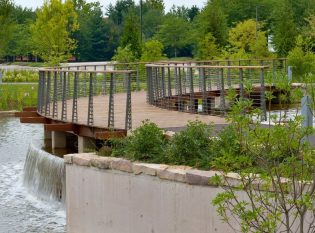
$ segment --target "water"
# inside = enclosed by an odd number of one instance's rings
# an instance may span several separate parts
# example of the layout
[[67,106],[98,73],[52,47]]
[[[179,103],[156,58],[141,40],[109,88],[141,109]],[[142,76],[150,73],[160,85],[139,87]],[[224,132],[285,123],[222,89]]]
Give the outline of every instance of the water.
[[28,150],[24,167],[24,172],[23,183],[27,190],[42,199],[50,201],[51,200],[64,202],[65,193],[64,170],[64,161],[61,157],[54,156],[40,149],[33,144],[31,144]]
[[20,124],[18,119],[14,118],[0,118],[0,233],[27,233],[31,232],[42,233],[61,233],[65,232],[65,211],[62,202],[53,201],[54,198],[39,198],[27,190],[23,185],[23,173],[24,163],[31,141],[37,141],[43,138],[43,127],[39,125]]
[[[277,121],[275,122],[279,123],[278,122],[281,118],[281,122],[287,122],[295,119],[296,117],[301,115],[301,111],[300,109],[296,109],[292,108],[293,109],[284,110],[273,110],[269,112],[271,113],[267,113],[267,120],[260,123],[268,125],[269,123],[269,116],[276,116]],[[315,126],[315,118],[313,115],[313,126]],[[271,121],[270,123],[271,125],[275,124],[275,123]]]

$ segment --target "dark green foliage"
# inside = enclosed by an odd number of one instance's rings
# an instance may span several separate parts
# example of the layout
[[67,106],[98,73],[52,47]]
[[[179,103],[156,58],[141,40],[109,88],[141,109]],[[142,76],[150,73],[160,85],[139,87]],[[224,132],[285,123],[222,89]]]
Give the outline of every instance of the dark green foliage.
[[104,19],[101,7],[98,2],[94,3],[87,3],[81,0],[75,2],[75,9],[78,15],[78,22],[80,26],[79,30],[72,34],[77,41],[77,47],[75,51],[75,55],[79,61],[98,61],[109,60],[113,56],[113,52],[117,45],[117,33],[115,33],[114,26],[110,21]]
[[120,39],[120,45],[123,47],[130,46],[130,48],[136,58],[140,58],[141,54],[140,33],[140,25],[139,27],[140,20],[138,16],[136,15],[134,11],[129,11],[125,18],[124,24],[123,33]]
[[274,36],[273,40],[278,56],[287,56],[288,52],[295,47],[296,40],[297,34],[298,36],[297,26],[295,22],[293,13],[292,6],[288,0],[280,0],[274,9],[273,16],[273,30]]
[[221,45],[222,46],[226,44],[228,35],[228,31],[226,15],[224,13],[221,5],[216,1],[209,1],[207,5],[203,8],[201,12],[197,18],[198,29],[202,36],[203,35],[210,33],[213,35],[216,40],[217,44]]
[[[162,130],[158,128],[156,124],[148,121],[144,121],[142,126],[136,129],[132,133],[132,135],[122,141],[116,141],[114,147],[114,154],[123,153],[126,158],[133,160],[149,162],[161,163],[165,161],[165,149],[168,142],[165,137]],[[121,148],[124,147],[124,149]]]
[[186,165],[200,168],[205,169],[209,169],[210,162],[212,158],[213,152],[211,146],[213,143],[212,138],[211,140],[212,127],[206,124],[199,121],[193,121],[189,122],[186,129],[176,134],[171,140],[168,153],[169,153],[169,162],[179,165]]

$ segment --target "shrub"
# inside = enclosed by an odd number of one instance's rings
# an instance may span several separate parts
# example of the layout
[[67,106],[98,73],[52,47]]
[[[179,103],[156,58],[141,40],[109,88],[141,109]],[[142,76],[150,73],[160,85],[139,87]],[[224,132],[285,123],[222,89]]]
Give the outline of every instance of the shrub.
[[114,154],[118,154],[117,153],[119,149],[122,154],[129,159],[134,160],[138,160],[146,162],[151,162],[160,163],[165,161],[165,149],[168,142],[164,135],[163,131],[155,124],[147,120],[142,122],[142,126],[136,129],[132,133],[132,135],[126,138],[125,141],[116,142],[116,144],[114,147]]
[[176,134],[172,139],[170,144],[168,153],[170,162],[176,164],[192,166],[197,167],[203,169],[208,169],[210,166],[210,162],[212,158],[212,154],[211,145],[213,141],[211,138],[212,128],[211,126],[197,120],[189,122],[186,129]]

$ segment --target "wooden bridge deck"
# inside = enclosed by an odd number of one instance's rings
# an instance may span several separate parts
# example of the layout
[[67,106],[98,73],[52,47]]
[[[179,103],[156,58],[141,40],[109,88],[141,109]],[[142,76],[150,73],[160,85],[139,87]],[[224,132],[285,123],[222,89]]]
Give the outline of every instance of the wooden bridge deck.
[[[156,123],[160,128],[166,129],[171,128],[184,127],[190,121],[198,119],[199,120],[206,123],[225,124],[226,120],[222,117],[194,114],[163,109],[149,105],[146,101],[146,91],[141,91],[139,92],[132,92],[132,128],[134,129],[140,126],[144,120],[148,119],[152,122]],[[109,98],[107,94],[106,96],[94,96],[93,100],[94,104],[94,126],[101,127],[108,127],[108,108]],[[126,93],[121,94],[115,94],[114,99],[114,104],[115,108],[114,113],[115,117],[114,128],[119,129],[125,129],[126,100]],[[87,125],[88,105],[88,97],[78,98],[78,123]],[[71,122],[72,116],[72,100],[67,100],[67,121]],[[58,119],[61,119],[61,102],[58,102]],[[52,111],[52,103],[51,105],[51,113]]]

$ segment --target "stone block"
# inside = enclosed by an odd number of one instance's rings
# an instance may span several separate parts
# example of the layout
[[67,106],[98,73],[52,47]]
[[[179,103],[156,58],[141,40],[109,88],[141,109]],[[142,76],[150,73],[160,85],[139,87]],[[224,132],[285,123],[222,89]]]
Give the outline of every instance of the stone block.
[[137,163],[133,163],[133,173],[137,175],[142,174],[150,175],[152,176],[156,176],[158,172],[164,170],[168,168],[168,165],[160,164],[155,164]]
[[158,174],[157,174],[160,179],[164,179],[172,181],[181,182],[185,183],[186,181],[186,175],[187,169],[183,169],[174,167],[170,167],[164,170],[158,171]]
[[91,166],[92,166],[102,169],[109,169],[112,161],[113,160],[109,157],[101,157],[93,159],[91,161]]
[[116,159],[112,161],[110,166],[112,169],[121,171],[131,173],[133,172],[132,166],[132,162],[128,160],[117,158]]
[[221,173],[216,171],[205,171],[197,170],[191,169],[193,170],[188,170],[186,173],[186,181],[188,184],[197,185],[210,185],[209,180],[216,175],[221,175]]
[[78,154],[74,155],[72,159],[74,165],[75,164],[81,166],[91,166],[91,163],[92,159],[96,159],[100,157],[98,156],[94,153],[81,153],[83,154]]

